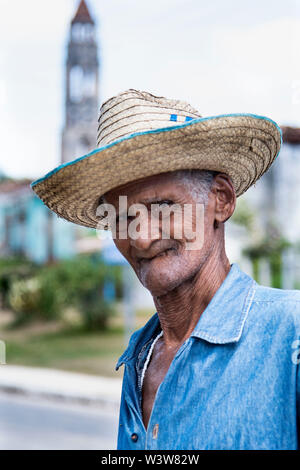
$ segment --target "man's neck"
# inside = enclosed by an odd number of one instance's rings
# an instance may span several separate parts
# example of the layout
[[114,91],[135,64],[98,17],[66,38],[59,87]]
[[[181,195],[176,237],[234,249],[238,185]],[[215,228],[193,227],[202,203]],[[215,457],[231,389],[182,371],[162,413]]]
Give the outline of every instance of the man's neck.
[[199,270],[194,277],[185,282],[169,293],[159,297],[154,297],[154,301],[160,321],[164,336],[164,343],[166,347],[177,349],[190,335],[195,327],[201,315],[226,277],[230,269],[230,263],[224,251],[219,257],[210,257]]

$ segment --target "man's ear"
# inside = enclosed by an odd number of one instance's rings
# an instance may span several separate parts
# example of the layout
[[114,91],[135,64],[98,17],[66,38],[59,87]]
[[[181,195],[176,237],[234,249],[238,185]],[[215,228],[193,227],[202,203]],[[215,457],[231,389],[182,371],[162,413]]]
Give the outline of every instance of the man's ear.
[[217,226],[220,223],[225,223],[232,215],[235,209],[236,203],[236,196],[234,188],[231,179],[228,175],[222,173],[218,173],[214,178],[212,186],[211,191],[215,196],[215,221]]

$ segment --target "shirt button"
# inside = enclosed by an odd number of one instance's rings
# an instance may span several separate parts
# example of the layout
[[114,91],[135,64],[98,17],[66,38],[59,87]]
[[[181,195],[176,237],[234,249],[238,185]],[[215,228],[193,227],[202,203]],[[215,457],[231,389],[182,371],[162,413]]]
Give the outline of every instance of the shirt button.
[[138,438],[138,435],[135,433],[134,432],[131,436],[131,438],[133,442],[137,442]]
[[158,435],[159,425],[157,422],[153,428],[152,435],[153,439],[156,439]]

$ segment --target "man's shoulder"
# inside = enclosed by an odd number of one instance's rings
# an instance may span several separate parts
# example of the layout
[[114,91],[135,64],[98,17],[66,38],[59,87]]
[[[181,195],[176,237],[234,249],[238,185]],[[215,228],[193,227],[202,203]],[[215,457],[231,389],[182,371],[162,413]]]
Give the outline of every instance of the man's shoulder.
[[257,283],[255,283],[255,290],[254,301],[259,302],[264,302],[287,303],[294,302],[297,304],[298,302],[300,307],[300,290],[295,289],[293,290],[283,289],[264,286]]
[[268,287],[255,283],[255,293],[253,299],[253,305],[256,305],[259,313],[267,319],[277,319],[281,322],[292,323],[300,333],[300,290],[291,290]]

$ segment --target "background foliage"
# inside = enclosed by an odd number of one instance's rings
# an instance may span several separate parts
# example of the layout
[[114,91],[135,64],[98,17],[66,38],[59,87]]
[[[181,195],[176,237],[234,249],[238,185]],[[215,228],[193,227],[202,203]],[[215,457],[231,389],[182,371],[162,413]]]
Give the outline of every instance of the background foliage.
[[40,267],[21,259],[2,260],[0,266],[0,291],[2,306],[12,310],[15,315],[15,326],[34,320],[52,320],[60,318],[66,308],[71,306],[77,309],[81,316],[83,327],[87,329],[106,329],[108,317],[114,314],[114,303],[111,298],[105,298],[105,286],[109,283],[115,293],[113,300],[119,300],[122,295],[121,269],[117,266],[106,266],[99,255],[80,255],[72,259],[62,261],[49,265]]

